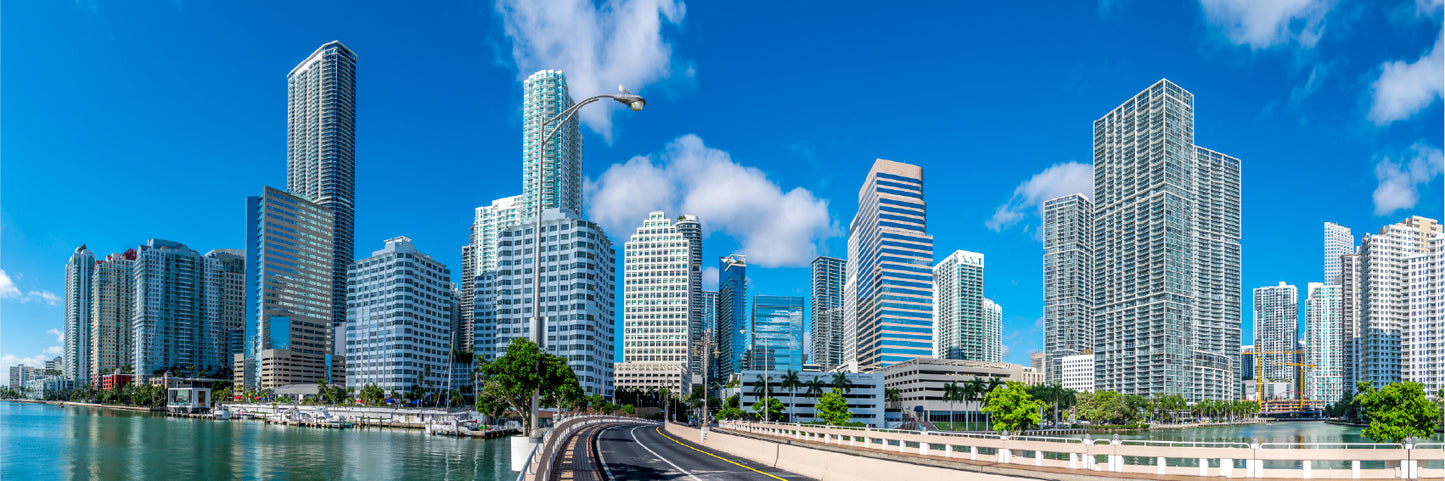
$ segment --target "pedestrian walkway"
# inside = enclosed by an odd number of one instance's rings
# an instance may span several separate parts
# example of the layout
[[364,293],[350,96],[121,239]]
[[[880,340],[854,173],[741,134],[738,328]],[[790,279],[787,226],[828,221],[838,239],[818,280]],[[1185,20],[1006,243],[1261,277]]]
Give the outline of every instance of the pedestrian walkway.
[[598,465],[593,441],[598,433],[607,426],[590,426],[579,431],[566,441],[561,454],[556,458],[552,467],[550,479],[566,481],[600,481],[605,479],[598,471]]

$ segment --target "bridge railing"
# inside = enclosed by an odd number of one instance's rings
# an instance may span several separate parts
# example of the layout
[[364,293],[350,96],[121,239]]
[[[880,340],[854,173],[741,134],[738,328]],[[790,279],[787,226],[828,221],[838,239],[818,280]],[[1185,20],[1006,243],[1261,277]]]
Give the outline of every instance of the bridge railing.
[[777,438],[847,446],[869,450],[998,463],[1054,467],[1106,472],[1198,476],[1303,478],[1404,478],[1445,476],[1445,446],[1440,443],[1403,444],[1377,443],[1259,443],[1135,440],[1000,435],[979,433],[927,432],[799,424],[725,421],[720,425],[723,429]]
[[606,415],[594,415],[582,414],[569,416],[565,415],[554,418],[554,426],[543,433],[543,437],[528,459],[523,470],[518,477],[518,481],[551,481],[553,475],[551,467],[558,454],[562,452],[567,442],[578,430],[588,426],[605,423],[647,422],[638,418]]

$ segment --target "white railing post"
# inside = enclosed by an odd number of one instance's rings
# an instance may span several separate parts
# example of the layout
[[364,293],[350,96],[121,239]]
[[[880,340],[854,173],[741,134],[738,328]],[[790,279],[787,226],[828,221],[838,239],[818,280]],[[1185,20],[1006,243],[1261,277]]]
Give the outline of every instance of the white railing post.
[[1078,455],[1077,453],[1069,452],[1069,469],[1077,469],[1077,465]]
[[952,456],[953,449],[951,444],[945,444],[944,449],[946,458],[951,458]]
[[1352,460],[1351,465],[1352,479],[1360,479],[1361,475],[1361,460]]
[[1043,455],[1043,451],[1039,450],[1035,450],[1034,452],[1035,466],[1042,466]]
[[1114,454],[1110,454],[1111,464],[1110,472],[1123,472],[1123,461],[1122,456],[1117,454],[1118,448],[1121,442],[1116,433],[1111,443]]
[[976,461],[978,452],[978,446],[974,446],[970,445],[972,446],[968,446],[970,455],[970,460]]
[[1229,478],[1233,478],[1233,459],[1229,458],[1222,458],[1220,461],[1221,476]]
[[1415,446],[1408,439],[1404,445],[1406,456],[1406,461],[1402,461],[1402,472],[1404,479],[1416,479],[1418,476],[1418,460],[1415,460],[1412,455],[1412,451]]
[[1208,470],[1208,458],[1199,458],[1199,477],[1206,477]]
[[919,446],[919,454],[922,456],[928,456],[930,447],[929,443],[925,439],[924,441],[920,441]]
[[1303,460],[1302,463],[1303,479],[1311,479],[1311,470],[1312,466],[1310,460]]
[[1156,461],[1157,463],[1157,474],[1164,475],[1166,470],[1166,458],[1162,456],[1158,456]]
[[996,457],[998,463],[1005,464],[1010,462],[1011,454],[1011,450],[1007,448],[1008,437],[1005,435],[1001,435],[1000,439],[1003,443],[1004,447],[1000,447],[997,451]]

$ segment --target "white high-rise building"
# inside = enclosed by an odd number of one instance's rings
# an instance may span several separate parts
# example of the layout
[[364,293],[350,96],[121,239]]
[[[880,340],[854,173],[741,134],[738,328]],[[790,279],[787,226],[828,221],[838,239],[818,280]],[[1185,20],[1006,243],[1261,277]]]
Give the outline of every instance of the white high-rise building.
[[[1411,311],[1415,306],[1410,300],[1412,257],[1434,255],[1442,233],[1441,226],[1436,220],[1415,216],[1401,222],[1383,227],[1377,235],[1367,235],[1362,241],[1360,248],[1360,277],[1359,281],[1360,309],[1359,380],[1372,382],[1376,387],[1403,380],[1402,367],[1413,363],[1412,359],[1406,357],[1407,335],[1412,322]],[[1418,304],[1423,308],[1431,303],[1425,293]],[[1428,314],[1419,318],[1424,326],[1428,323]],[[1422,270],[1429,262],[1416,262]],[[1427,289],[1430,284],[1428,280],[1419,285]]]
[[[557,123],[543,124],[573,105],[564,74],[558,70],[541,70],[529,76],[524,83],[523,120],[523,192],[521,202],[521,219],[531,219],[540,205],[543,210],[561,208],[579,216],[583,216],[583,143],[578,121],[575,116],[562,125],[561,129],[546,145],[544,150],[537,148],[548,132],[557,127]],[[540,172],[542,179],[540,193],[537,178],[539,161],[542,165]]]
[[[645,370],[673,373],[700,372],[700,359],[694,358],[692,323],[690,319],[692,296],[692,242],[663,212],[653,211],[624,246],[623,333],[623,363],[616,368],[620,370],[633,363],[667,363],[672,367]],[[678,376],[667,376],[677,384],[665,386],[627,386],[632,387],[667,387],[675,392],[684,392],[682,379]],[[637,379],[619,377],[618,382]]]
[[1331,222],[1324,222],[1324,240],[1323,244],[1324,254],[1323,262],[1324,268],[1324,285],[1338,285],[1342,269],[1341,256],[1355,253],[1355,241],[1350,229]]
[[1305,392],[1309,399],[1318,400],[1330,404],[1340,399],[1346,390],[1344,374],[1343,309],[1342,286],[1319,283],[1309,283],[1305,312],[1305,364],[1314,366],[1305,370]]
[[985,307],[986,303],[992,303],[984,298],[984,255],[977,253],[958,250],[942,260],[933,268],[934,288],[935,358],[1001,362],[1001,327],[991,323],[989,309]]
[[811,263],[810,307],[811,327],[811,336],[810,363],[815,364],[826,370],[845,363],[843,357],[844,332],[843,321],[843,296],[846,262],[842,259],[818,255]]
[[1342,376],[1346,388],[1353,392],[1362,371],[1360,367],[1361,330],[1360,289],[1360,256],[1357,252],[1341,256],[1341,273],[1337,280],[1341,288],[1343,371]]
[[1092,352],[1094,345],[1095,327],[1093,321],[1094,299],[1094,245],[1093,204],[1082,194],[1076,193],[1049,200],[1043,203],[1043,234],[1044,260],[1043,264],[1045,373],[1049,383],[1059,383],[1062,370],[1060,358]]
[[357,55],[338,40],[323,44],[288,73],[287,193],[304,198],[333,212],[332,237],[328,245],[332,248],[331,320],[334,329],[344,330],[347,296],[347,268],[354,258],[355,174],[356,71]]
[[702,375],[703,337],[706,333],[703,329],[703,314],[704,304],[702,286],[703,233],[701,224],[695,215],[682,215],[675,219],[674,226],[688,243],[687,265],[688,273],[688,300],[689,304],[688,323],[690,338],[689,370],[692,375]]
[[1080,354],[1078,355],[1065,356],[1059,359],[1060,368],[1059,381],[1063,388],[1083,392],[1094,392],[1094,375],[1095,367],[1093,354]]
[[518,195],[493,200],[490,205],[475,208],[468,245],[463,247],[463,256],[460,287],[462,324],[466,326],[460,334],[462,344],[468,346],[475,344],[474,332],[474,306],[476,277],[496,268],[496,247],[498,235],[502,230],[520,223],[520,203],[522,196]]
[[66,265],[65,278],[64,356],[67,360],[64,373],[66,378],[85,385],[91,384],[91,351],[90,346],[92,283],[96,256],[83,245],[76,248]]
[[[545,253],[541,266],[541,312],[546,328],[544,347],[547,352],[567,358],[585,392],[612,397],[613,362],[614,264],[612,244],[599,226],[565,210],[548,209],[541,216]],[[476,285],[475,315],[476,323],[476,356],[484,360],[492,360],[502,355],[513,338],[529,339],[533,303],[534,223],[530,221],[502,230],[497,245],[497,269],[481,276]]]
[[1438,233],[1424,240],[1425,250],[1408,256],[1408,324],[1405,330],[1402,357],[1402,376],[1404,380],[1421,383],[1427,392],[1433,393],[1445,387],[1445,236]]
[[1259,369],[1262,369],[1264,380],[1271,382],[1295,382],[1294,369],[1284,363],[1295,363],[1295,355],[1288,353],[1297,350],[1298,308],[1298,294],[1295,286],[1281,282],[1276,286],[1259,287],[1253,290],[1253,313],[1254,341],[1258,354]]
[[132,249],[121,253],[110,254],[104,261],[96,262],[91,286],[90,347],[91,356],[90,379],[92,385],[103,376],[114,372],[118,369],[132,367],[134,360],[134,337],[132,329],[132,320],[135,298],[133,269],[137,253]]
[[418,250],[406,236],[386,239],[384,248],[349,265],[348,320],[345,347],[348,387],[359,388],[373,384],[388,392],[406,390],[417,384],[425,389],[448,390],[449,354],[452,347],[450,269]]
[[169,371],[176,375],[195,376],[220,376],[231,369],[230,335],[243,318],[245,260],[233,251],[216,251],[203,255],[178,242],[152,239],[137,249],[133,270],[135,305],[132,327],[134,336],[134,366],[137,379],[142,380]]
[[[850,235],[847,241],[849,256],[845,260],[843,291],[843,351],[842,362],[849,372],[859,372],[858,349],[857,274],[859,264],[854,256],[859,253],[861,239]],[[849,227],[851,232],[857,222],[856,215]]]
[[1167,80],[1160,80],[1094,122],[1094,232],[1096,389],[1148,396],[1178,394],[1190,401],[1237,398],[1236,365],[1239,345],[1240,160],[1194,145],[1194,95]]

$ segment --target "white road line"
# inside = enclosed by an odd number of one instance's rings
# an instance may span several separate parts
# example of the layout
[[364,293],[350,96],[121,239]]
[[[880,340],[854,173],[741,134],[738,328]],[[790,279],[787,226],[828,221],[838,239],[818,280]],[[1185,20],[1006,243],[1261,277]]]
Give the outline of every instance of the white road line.
[[[597,453],[599,461],[602,465],[606,476],[609,481],[615,481],[615,477],[608,466],[602,451],[600,443],[597,446]],[[615,426],[607,426],[597,433],[597,437],[600,438],[606,431]]]
[[649,448],[638,439],[635,434],[635,429],[643,426],[638,426],[629,431],[635,442],[653,455],[662,460],[678,471],[683,473],[695,481],[701,481],[701,480],[689,472],[681,468]]

